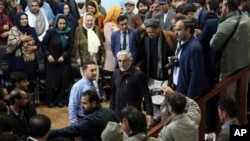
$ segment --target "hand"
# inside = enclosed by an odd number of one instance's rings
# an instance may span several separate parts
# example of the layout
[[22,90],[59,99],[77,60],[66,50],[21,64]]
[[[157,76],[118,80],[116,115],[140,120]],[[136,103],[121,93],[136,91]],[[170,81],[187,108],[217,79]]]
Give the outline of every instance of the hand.
[[146,27],[144,23],[143,23],[140,28],[143,30],[146,30]]
[[4,30],[9,30],[9,23],[7,22],[3,27]]
[[28,47],[24,49],[24,51],[25,53],[30,54],[36,51],[37,50],[37,46],[28,46]]
[[77,59],[77,64],[81,66],[81,59]]
[[8,37],[9,33],[8,31],[4,32],[0,35],[3,39],[4,38]]
[[27,33],[25,33],[21,38],[22,42],[25,42],[33,40],[33,37],[31,35],[27,35]]
[[161,88],[164,92],[163,96],[167,96],[165,97],[169,96],[174,93],[173,89],[165,84],[161,86]]
[[58,62],[61,63],[64,61],[64,57],[62,55],[60,58],[59,56]]
[[154,120],[153,116],[151,115],[146,115],[147,124],[148,126],[152,124]]
[[101,56],[101,60],[100,64],[103,64],[104,62],[104,58],[105,60],[104,56]]
[[150,6],[150,11],[155,11],[157,7],[157,3],[156,5],[155,3]]
[[198,36],[201,32],[201,30],[199,29],[195,29],[194,34],[194,35]]
[[55,61],[54,57],[51,55],[49,55],[48,58],[47,58],[49,63],[54,63]]

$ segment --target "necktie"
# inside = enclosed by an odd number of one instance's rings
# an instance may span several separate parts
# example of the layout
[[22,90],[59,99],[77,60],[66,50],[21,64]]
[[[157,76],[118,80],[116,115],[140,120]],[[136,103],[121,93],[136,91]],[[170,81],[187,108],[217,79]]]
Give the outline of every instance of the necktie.
[[126,32],[123,32],[123,45],[122,50],[126,50]]
[[92,81],[90,85],[91,89],[91,90],[95,90],[95,87]]

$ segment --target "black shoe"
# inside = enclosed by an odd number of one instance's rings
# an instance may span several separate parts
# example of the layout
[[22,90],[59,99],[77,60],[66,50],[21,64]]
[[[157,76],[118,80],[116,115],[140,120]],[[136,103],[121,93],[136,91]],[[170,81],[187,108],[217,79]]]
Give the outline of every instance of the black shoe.
[[160,124],[161,119],[159,117],[158,119],[154,119],[153,123],[149,126],[152,127],[156,126],[159,122]]
[[59,102],[58,105],[59,108],[63,108],[63,106],[62,102]]
[[54,104],[53,103],[49,103],[48,106],[49,108],[53,108],[54,106]]

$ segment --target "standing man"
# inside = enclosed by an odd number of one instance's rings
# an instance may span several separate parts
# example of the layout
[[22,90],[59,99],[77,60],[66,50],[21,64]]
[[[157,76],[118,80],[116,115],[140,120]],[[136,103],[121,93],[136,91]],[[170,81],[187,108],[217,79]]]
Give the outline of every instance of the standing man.
[[169,56],[173,56],[176,48],[177,41],[176,36],[173,32],[165,30],[160,29],[160,22],[158,19],[150,18],[152,19],[147,19],[143,22],[146,28],[146,33],[147,33],[142,39],[142,41],[140,47],[141,47],[138,52],[136,63],[136,66],[140,67],[141,70],[146,74],[148,82],[149,89],[155,92],[153,93],[157,95],[152,96],[152,101],[154,105],[154,118],[158,120],[158,121],[166,117],[167,116],[166,109],[165,97],[157,94],[160,94],[160,85],[167,82],[170,76],[169,77],[168,70],[164,66],[168,64],[169,63],[168,58]]
[[198,96],[203,94],[208,88],[208,82],[205,70],[204,62],[203,49],[198,39],[193,36],[195,27],[195,22],[192,21],[188,19],[184,19],[176,22],[175,27],[175,35],[176,33],[178,39],[178,43],[175,55],[175,59],[176,58],[178,63],[174,63],[173,80],[173,88],[179,92],[182,93],[190,98],[194,99]]
[[[140,34],[138,30],[136,29],[131,29],[128,27],[129,23],[128,18],[126,15],[120,15],[117,20],[118,24],[119,24],[120,30],[113,32],[111,36],[111,49],[114,56],[118,55],[116,54],[121,50],[126,50],[131,52],[133,58],[136,58],[137,48],[139,46],[140,38]],[[117,66],[117,59],[116,57],[116,63],[115,63]]]
[[125,3],[125,14],[124,15],[128,17],[128,21],[130,24],[132,17],[133,16],[134,16],[135,3],[131,0],[127,0]]
[[147,83],[146,77],[144,73],[137,69],[132,65],[132,59],[133,61],[132,54],[128,51],[124,50],[117,52],[117,57],[118,61],[119,69],[115,70],[113,74],[112,79],[111,96],[110,107],[115,113],[118,117],[120,121],[121,119],[121,110],[125,107],[129,105],[136,107],[138,110],[142,111],[142,100],[144,97],[146,113],[148,122],[151,123],[153,118],[153,109],[151,97]]
[[[175,12],[171,10],[171,4],[170,0],[159,0],[160,10],[161,8],[161,13],[157,15],[153,18],[161,20],[160,21],[160,27],[165,30],[172,30],[173,28],[171,23],[171,19],[175,16]],[[152,11],[152,9],[147,13],[146,18],[146,19],[148,18],[152,18],[153,9]]]
[[[215,33],[210,41],[210,45],[212,49],[217,50],[221,50],[220,67],[220,80],[221,80],[238,70],[249,65],[250,55],[250,46],[249,48],[250,40],[250,21],[249,17],[245,15],[241,15],[238,10],[238,0],[224,0],[223,4],[222,5],[222,15],[223,15],[220,19],[220,20],[216,33]],[[236,89],[236,82],[230,85],[227,90],[227,96],[232,98],[235,99]]]
[[192,99],[187,97],[180,93],[176,91],[174,92],[171,88],[167,86],[163,86],[162,88],[164,91],[164,95],[167,97],[168,101],[168,109],[171,118],[168,123],[166,123],[160,132],[157,138],[161,141],[169,141],[167,140],[176,141],[198,141],[199,139],[199,126],[201,118],[201,111],[198,104]]
[[83,119],[77,125],[73,125],[60,129],[58,129],[50,131],[49,135],[49,139],[57,137],[71,137],[80,136],[82,137],[82,141],[101,141],[101,134],[104,129],[109,121],[118,122],[118,121],[114,113],[114,112],[109,109],[103,108],[101,105],[100,100],[96,92],[92,90],[88,90],[81,94],[81,104],[83,111],[85,115]]
[[93,82],[96,78],[96,69],[97,71],[96,63],[93,61],[86,60],[88,61],[84,62],[83,63],[81,68],[82,78],[72,86],[70,94],[68,108],[69,112],[69,116],[70,122],[72,125],[77,125],[79,120],[77,119],[82,119],[84,115],[82,110],[81,103],[80,98],[81,100],[81,94],[88,90],[93,90],[95,89],[93,83]]
[[145,15],[149,9],[149,6],[147,1],[145,0],[138,0],[137,5],[136,3],[137,10],[138,8],[138,13],[133,16],[132,17],[130,24],[129,22],[130,28],[141,28],[142,24],[143,24],[145,17]]
[[46,32],[49,27],[49,21],[48,21],[44,12],[42,8],[40,8],[40,4],[38,0],[30,0],[28,4],[29,6],[29,11],[28,9],[25,13],[29,16],[28,23],[30,27],[34,27],[36,29],[36,33],[40,42],[42,41],[44,36],[45,36]]

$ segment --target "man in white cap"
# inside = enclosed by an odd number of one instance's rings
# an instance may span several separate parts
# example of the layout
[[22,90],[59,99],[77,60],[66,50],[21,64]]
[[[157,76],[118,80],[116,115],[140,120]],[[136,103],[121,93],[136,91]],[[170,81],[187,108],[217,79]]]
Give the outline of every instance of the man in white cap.
[[127,0],[125,3],[125,7],[126,13],[125,14],[128,18],[129,24],[131,21],[132,16],[136,15],[133,13],[133,12],[135,8],[135,4],[134,1],[130,0]]

